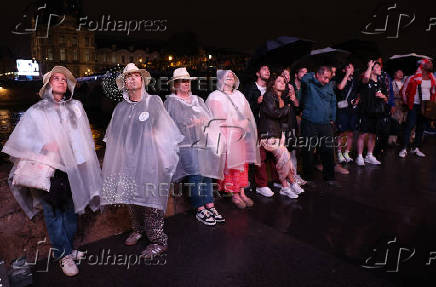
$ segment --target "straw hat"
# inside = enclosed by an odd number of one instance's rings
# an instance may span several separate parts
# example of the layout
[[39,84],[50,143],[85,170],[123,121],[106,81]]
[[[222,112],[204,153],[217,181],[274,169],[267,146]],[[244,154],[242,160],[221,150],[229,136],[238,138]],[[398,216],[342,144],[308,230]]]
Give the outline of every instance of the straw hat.
[[51,76],[55,73],[60,73],[64,75],[67,79],[67,85],[70,91],[73,92],[74,87],[77,82],[75,78],[72,74],[66,67],[62,66],[54,66],[52,70],[48,72],[43,75],[43,85],[39,92],[39,96],[42,98],[47,85],[49,83]]
[[125,76],[131,73],[140,73],[143,79],[145,85],[148,85],[150,81],[151,77],[150,73],[144,69],[139,69],[134,63],[130,63],[128,64],[127,64],[123,71],[123,73],[119,75],[116,79],[116,83],[119,90],[125,89],[124,88],[124,82]]
[[172,82],[172,81],[185,79],[190,80],[194,80],[198,78],[196,77],[191,77],[189,73],[187,72],[186,67],[182,67],[174,70],[173,75],[173,77],[167,82]]

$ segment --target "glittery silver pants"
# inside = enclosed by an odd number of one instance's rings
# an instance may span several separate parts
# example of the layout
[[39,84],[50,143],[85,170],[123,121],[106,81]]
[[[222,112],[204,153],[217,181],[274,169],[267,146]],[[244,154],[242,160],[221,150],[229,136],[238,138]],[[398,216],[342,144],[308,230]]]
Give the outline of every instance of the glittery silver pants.
[[134,231],[141,233],[145,233],[150,242],[165,246],[167,245],[168,237],[164,232],[163,228],[164,224],[164,212],[161,210],[153,208],[140,206],[136,205],[129,205],[128,208],[132,223],[132,227]]

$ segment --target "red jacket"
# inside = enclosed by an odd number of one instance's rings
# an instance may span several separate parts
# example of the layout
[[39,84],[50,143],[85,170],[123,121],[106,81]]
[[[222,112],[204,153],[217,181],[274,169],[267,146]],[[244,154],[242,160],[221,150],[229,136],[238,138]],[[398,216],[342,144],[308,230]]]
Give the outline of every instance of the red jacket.
[[[407,78],[401,90],[401,93],[403,97],[404,102],[408,105],[409,109],[412,110],[414,105],[414,98],[417,91],[418,84],[422,84],[422,66],[420,66],[417,71],[416,74]],[[431,99],[432,101],[436,101],[436,81],[434,75],[430,72],[431,87],[430,91],[431,95]]]

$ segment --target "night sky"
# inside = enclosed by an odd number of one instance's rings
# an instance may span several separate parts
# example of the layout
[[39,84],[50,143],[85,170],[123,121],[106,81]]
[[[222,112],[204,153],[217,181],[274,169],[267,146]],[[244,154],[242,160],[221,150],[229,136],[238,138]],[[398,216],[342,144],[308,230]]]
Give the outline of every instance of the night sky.
[[[241,2],[233,0],[229,1],[153,1],[81,1],[81,15],[97,20],[104,14],[119,20],[132,20],[165,19],[167,28],[166,32],[136,32],[127,37],[124,33],[105,32],[101,36],[106,38],[138,40],[147,39],[156,39],[165,40],[175,33],[184,32],[192,32],[196,34],[199,43],[205,46],[231,49],[250,52],[265,41],[280,36],[294,36],[314,40],[319,48],[353,38],[365,40],[377,41],[384,56],[389,56],[395,53],[415,52],[436,56],[436,2],[427,0],[405,1],[307,1],[285,1]],[[21,21],[24,10],[31,1],[7,1],[8,10],[3,9],[0,28],[3,41],[0,45],[10,47],[17,56],[24,57],[31,56],[27,36],[11,34],[11,30]],[[383,26],[385,16],[379,8],[389,3],[398,5],[391,11],[387,32],[376,35],[366,35],[361,32],[373,20],[372,15],[377,12],[378,27]],[[415,14],[415,20],[407,27],[399,29],[399,38],[387,39],[389,35],[395,35],[399,13],[410,15]],[[400,26],[404,26],[410,18],[403,17]],[[426,30],[431,22],[435,23],[432,30],[426,33]]]

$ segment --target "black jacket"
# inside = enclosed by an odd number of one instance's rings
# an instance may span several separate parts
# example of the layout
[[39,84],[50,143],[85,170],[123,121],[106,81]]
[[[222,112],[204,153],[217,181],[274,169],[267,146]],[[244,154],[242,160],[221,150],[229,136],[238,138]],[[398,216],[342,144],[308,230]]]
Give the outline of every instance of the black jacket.
[[260,106],[260,117],[258,127],[259,138],[271,138],[269,137],[281,138],[281,132],[282,134],[284,124],[288,125],[290,112],[291,110],[290,105],[286,105],[282,108],[279,108],[279,101],[276,95],[274,95],[271,91],[267,91],[264,95],[263,100]]
[[255,83],[256,82],[251,82],[251,83],[247,85],[243,91],[246,98],[249,103],[250,107],[255,119],[256,123],[259,123],[259,117],[260,105],[257,101],[257,99],[261,96],[261,92],[260,91],[257,87]]

